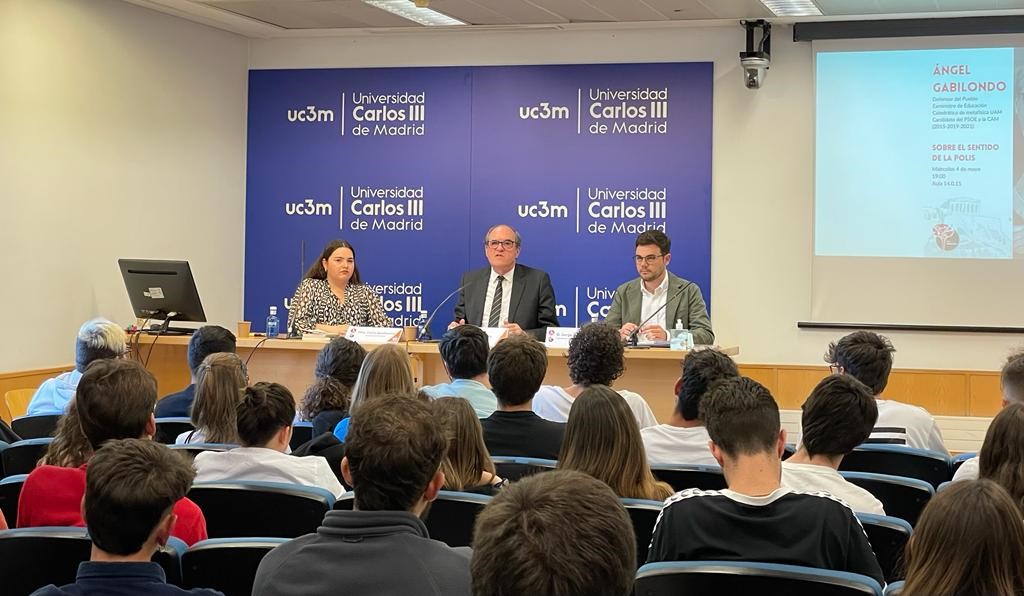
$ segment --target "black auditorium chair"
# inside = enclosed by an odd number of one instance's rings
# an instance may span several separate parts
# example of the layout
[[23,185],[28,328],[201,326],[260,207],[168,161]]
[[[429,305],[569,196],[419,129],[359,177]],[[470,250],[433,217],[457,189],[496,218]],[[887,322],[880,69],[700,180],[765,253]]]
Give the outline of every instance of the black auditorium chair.
[[744,594],[802,596],[882,596],[882,589],[875,579],[857,574],[799,566],[746,562],[720,561],[688,561],[684,562],[661,562],[644,565],[638,570],[634,591],[634,596],[677,596],[685,594]]
[[91,552],[91,542],[84,527],[37,527],[0,531],[0,593],[21,596],[27,595],[39,588],[49,584],[62,585],[75,582],[78,567],[81,562],[89,560]]
[[906,545],[912,533],[912,529],[909,523],[899,518],[862,513],[856,514],[863,527],[881,568],[887,583],[903,580],[905,575],[903,556]]
[[658,464],[651,467],[651,471],[656,478],[669,484],[677,491],[693,488],[705,490],[719,490],[727,488],[726,482],[720,467],[709,465],[685,465],[681,464],[675,465]]
[[868,491],[880,501],[887,515],[905,520],[912,526],[915,526],[920,515],[926,505],[935,494],[935,489],[928,483],[922,480],[888,475],[857,472],[841,472],[842,476],[848,481]]
[[840,471],[865,472],[920,479],[935,487],[951,478],[950,458],[942,453],[898,445],[876,444],[862,444],[844,457],[839,467]]
[[207,482],[193,484],[187,496],[202,509],[206,519],[208,536],[212,538],[251,537],[275,537],[292,538],[317,531],[326,513],[335,503],[335,496],[324,488],[282,483],[233,481],[229,482]]
[[977,457],[977,452],[970,452],[968,453],[962,453],[952,457],[950,462],[951,466],[951,477],[956,474],[961,465],[969,459]]
[[655,524],[664,504],[660,501],[624,498],[620,499],[631,519],[636,543],[638,567],[645,564],[647,557]]
[[497,475],[502,478],[511,481],[515,481],[537,473],[555,469],[558,461],[545,459],[507,456],[490,456],[495,466]]
[[239,446],[234,444],[210,443],[189,443],[185,444],[168,445],[169,448],[186,454],[193,459],[199,453],[205,451],[226,451]]
[[53,437],[56,430],[57,424],[62,416],[61,414],[46,414],[42,415],[23,416],[13,419],[11,427],[14,432],[23,439],[42,438]]
[[18,503],[24,482],[28,474],[20,474],[18,475],[10,476],[0,479],[0,510],[3,514],[9,527],[14,527],[17,519]]
[[198,588],[207,588],[221,591],[227,596],[251,596],[256,571],[263,557],[275,547],[289,540],[284,538],[261,537],[227,538],[206,540],[195,544],[182,555],[182,587],[187,589]]
[[189,417],[165,417],[156,419],[156,433],[154,440],[161,443],[169,445],[173,445],[180,434],[194,430],[194,426]]
[[54,440],[51,438],[35,438],[15,442],[0,451],[0,459],[2,463],[3,477],[30,473],[36,466],[38,461],[44,454],[48,446]]
[[477,516],[492,497],[479,494],[441,490],[438,494],[438,498],[431,502],[424,516],[424,521],[431,539],[439,540],[453,547],[468,546],[472,544],[473,527]]
[[293,451],[313,439],[313,427],[311,422],[301,421],[294,423],[292,430],[292,434],[290,442],[290,447]]

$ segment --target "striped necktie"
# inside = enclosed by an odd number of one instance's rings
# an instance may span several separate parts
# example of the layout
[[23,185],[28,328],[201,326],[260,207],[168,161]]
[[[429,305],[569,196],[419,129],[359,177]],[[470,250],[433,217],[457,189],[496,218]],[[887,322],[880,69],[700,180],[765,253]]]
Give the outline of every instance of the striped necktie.
[[503,282],[505,278],[499,275],[496,279],[496,282],[488,322],[488,327],[497,327],[501,321],[502,302],[503,294]]

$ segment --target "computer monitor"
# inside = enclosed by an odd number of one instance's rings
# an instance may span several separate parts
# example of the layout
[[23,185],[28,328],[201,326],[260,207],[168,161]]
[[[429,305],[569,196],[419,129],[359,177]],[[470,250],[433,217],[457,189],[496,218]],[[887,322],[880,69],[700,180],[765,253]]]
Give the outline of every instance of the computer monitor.
[[141,319],[164,320],[162,332],[192,333],[193,329],[168,327],[171,320],[184,321],[205,322],[206,318],[188,261],[132,259],[119,259],[118,262],[129,298],[136,317]]

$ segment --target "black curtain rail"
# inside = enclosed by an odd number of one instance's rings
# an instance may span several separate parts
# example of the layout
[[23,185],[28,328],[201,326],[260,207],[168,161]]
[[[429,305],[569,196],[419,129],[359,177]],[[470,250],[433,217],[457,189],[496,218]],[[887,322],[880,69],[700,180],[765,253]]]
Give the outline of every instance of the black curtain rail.
[[1024,327],[994,326],[948,325],[891,324],[853,323],[809,321],[797,321],[797,327],[801,329],[829,329],[852,330],[899,331],[928,332],[979,333],[1024,334]]
[[878,20],[840,21],[795,23],[793,27],[793,39],[797,42],[832,39],[849,39],[895,37],[917,37],[963,35],[984,35],[1024,33],[1024,16],[986,16],[982,17],[898,19]]

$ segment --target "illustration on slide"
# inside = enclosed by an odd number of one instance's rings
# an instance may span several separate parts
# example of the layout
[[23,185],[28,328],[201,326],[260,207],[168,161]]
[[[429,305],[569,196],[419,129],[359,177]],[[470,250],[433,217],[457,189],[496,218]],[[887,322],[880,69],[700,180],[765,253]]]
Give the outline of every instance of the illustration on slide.
[[946,200],[939,205],[926,207],[923,216],[929,227],[930,236],[926,242],[923,250],[924,256],[938,258],[944,257],[967,258],[1006,258],[1006,248],[1011,240],[1006,236],[1005,222],[997,218],[979,213],[981,201],[971,197],[954,197]]

